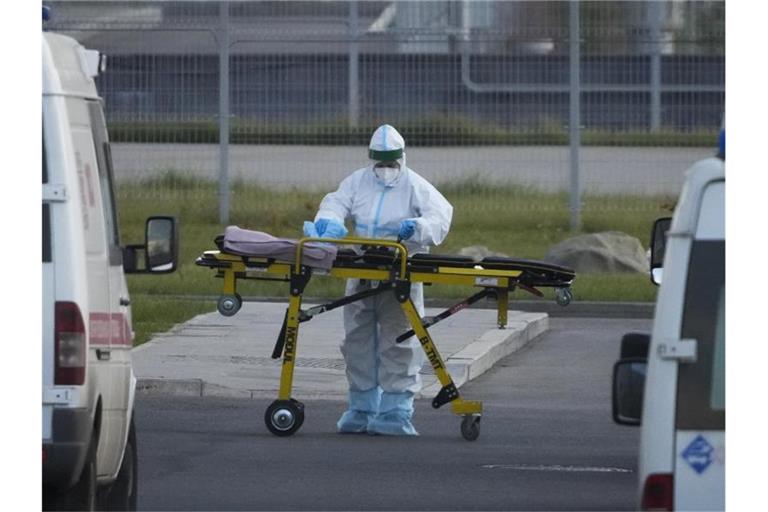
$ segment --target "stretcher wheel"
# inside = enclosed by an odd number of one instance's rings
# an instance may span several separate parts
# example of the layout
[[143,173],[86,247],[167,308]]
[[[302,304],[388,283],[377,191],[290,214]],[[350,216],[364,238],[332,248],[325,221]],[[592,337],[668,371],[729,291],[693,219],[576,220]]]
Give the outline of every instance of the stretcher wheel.
[[224,295],[220,297],[218,301],[217,308],[220,314],[224,316],[232,316],[236,314],[240,309],[242,305],[242,297],[237,293],[233,295]]
[[573,296],[572,290],[569,288],[555,288],[556,296],[556,300],[557,304],[564,307],[568,305],[571,301]]
[[290,400],[275,400],[267,409],[265,413],[265,423],[269,431],[276,436],[289,436],[295,433],[302,426],[304,419],[304,405],[300,402],[292,399]]
[[472,441],[476,440],[480,434],[480,421],[481,417],[472,415],[465,415],[462,420],[461,427],[461,433],[465,440]]
[[297,424],[296,430],[300,429],[303,424],[305,416],[304,415],[304,404],[301,402],[293,398],[289,400],[300,410],[300,414],[298,416],[298,426]]

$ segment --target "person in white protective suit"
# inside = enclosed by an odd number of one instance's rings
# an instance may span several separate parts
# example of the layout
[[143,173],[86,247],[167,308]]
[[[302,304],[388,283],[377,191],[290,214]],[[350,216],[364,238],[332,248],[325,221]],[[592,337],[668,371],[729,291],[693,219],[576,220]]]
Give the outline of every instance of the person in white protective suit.
[[[405,143],[403,137],[391,125],[382,125],[374,132],[369,145],[370,166],[359,169],[343,180],[337,190],[326,195],[320,204],[314,223],[305,222],[304,235],[343,239],[347,232],[344,222],[351,218],[354,222],[355,235],[362,238],[402,239],[410,254],[428,252],[428,246],[440,244],[448,234],[454,209],[441,193],[425,179],[406,166]],[[395,342],[397,337],[411,328],[393,293],[385,292],[344,306],[345,337],[340,347],[346,363],[346,373],[349,385],[349,405],[337,423],[339,432],[396,435],[419,435],[412,423],[414,394],[421,389],[420,369],[425,359],[419,342],[415,336],[399,344]],[[424,316],[422,283],[414,283],[411,288],[411,298],[420,316]],[[349,279],[346,288],[347,295],[360,292],[376,284],[357,279]]]

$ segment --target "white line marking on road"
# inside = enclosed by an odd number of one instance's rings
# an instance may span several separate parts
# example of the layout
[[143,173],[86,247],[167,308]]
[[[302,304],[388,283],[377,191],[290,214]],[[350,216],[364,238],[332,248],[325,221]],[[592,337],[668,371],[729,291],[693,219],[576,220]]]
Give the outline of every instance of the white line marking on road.
[[511,464],[487,464],[480,467],[484,469],[505,469],[525,471],[539,471],[562,472],[586,472],[609,473],[634,473],[631,469],[615,467],[575,466],[551,465],[533,465]]

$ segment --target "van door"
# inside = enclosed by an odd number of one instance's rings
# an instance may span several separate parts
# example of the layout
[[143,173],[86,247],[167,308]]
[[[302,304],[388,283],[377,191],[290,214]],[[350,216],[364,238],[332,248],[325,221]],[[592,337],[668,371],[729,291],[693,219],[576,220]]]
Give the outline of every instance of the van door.
[[110,464],[105,457],[113,456],[115,450],[111,444],[114,440],[109,419],[110,412],[114,407],[114,399],[111,387],[112,372],[109,355],[111,340],[111,292],[109,280],[109,256],[106,232],[106,223],[100,188],[98,162],[93,139],[88,100],[76,97],[67,97],[65,101],[69,120],[77,174],[78,192],[83,214],[82,224],[84,233],[86,256],[86,276],[88,295],[88,308],[87,315],[89,348],[87,378],[90,392],[94,393],[94,399],[101,398],[101,424],[97,456],[97,466],[99,473]]
[[113,173],[106,126],[100,101],[90,100],[87,103],[97,164],[100,198],[104,221],[104,238],[107,257],[109,288],[109,346],[104,348],[96,355],[110,367],[109,382],[110,405],[104,408],[104,421],[110,432],[110,443],[117,445],[104,460],[99,470],[100,475],[112,473],[119,465],[119,457],[122,452],[122,444],[127,434],[127,418],[128,396],[130,381],[130,349],[132,345],[132,335],[130,325],[128,296],[122,266],[122,252],[120,246]]
[[712,183],[705,189],[695,236],[691,248],[681,327],[681,339],[695,339],[697,355],[695,363],[680,363],[678,368],[675,449],[675,491],[674,502],[676,510],[723,510],[725,506],[725,298],[724,181]]
[[[54,385],[54,330],[55,276],[55,270],[53,259],[51,220],[52,211],[50,202],[44,198],[42,204],[42,277],[43,285],[42,296],[43,344],[42,349],[43,389],[48,389]],[[53,409],[51,405],[44,405],[42,410],[43,420],[43,427],[42,438],[49,441],[52,437],[52,417]],[[42,183],[44,188],[50,181],[45,138],[45,121],[44,124],[42,146]]]

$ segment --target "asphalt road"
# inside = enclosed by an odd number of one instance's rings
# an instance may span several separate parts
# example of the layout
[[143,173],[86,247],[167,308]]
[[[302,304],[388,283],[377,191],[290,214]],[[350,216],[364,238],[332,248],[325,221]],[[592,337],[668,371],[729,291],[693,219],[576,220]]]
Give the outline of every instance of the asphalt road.
[[[493,183],[513,182],[546,191],[568,191],[570,187],[570,155],[568,146],[469,146],[465,147],[415,147],[407,150],[407,165],[432,182],[438,184],[475,177]],[[682,186],[685,170],[696,161],[714,154],[714,148],[604,147],[587,146],[581,149],[580,181],[583,192],[617,194],[666,194],[677,196]],[[231,145],[229,155],[231,181],[240,180],[270,187],[287,188],[293,187],[331,189],[354,170],[368,164],[365,148],[353,146]],[[116,179],[121,182],[145,179],[172,169],[182,173],[217,181],[219,174],[219,146],[214,144],[117,144],[111,144]]]
[[621,510],[635,507],[638,429],[613,425],[610,416],[610,376],[623,332],[650,329],[650,320],[552,319],[550,331],[521,351],[499,362],[492,370],[462,388],[463,397],[485,401],[481,437],[473,443],[461,439],[458,419],[446,408],[433,411],[426,400],[418,402],[415,423],[422,436],[414,439],[335,434],[333,425],[345,406],[337,401],[307,401],[305,426],[293,437],[277,438],[267,432],[262,415],[270,400],[203,398],[139,397],[137,404],[139,451],[139,508],[145,510]]

